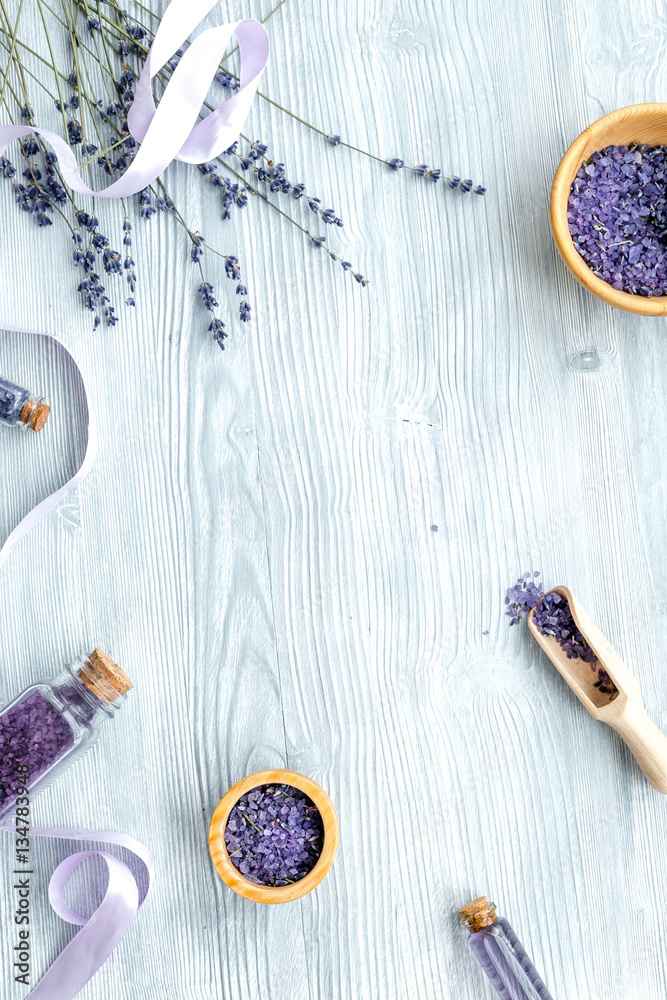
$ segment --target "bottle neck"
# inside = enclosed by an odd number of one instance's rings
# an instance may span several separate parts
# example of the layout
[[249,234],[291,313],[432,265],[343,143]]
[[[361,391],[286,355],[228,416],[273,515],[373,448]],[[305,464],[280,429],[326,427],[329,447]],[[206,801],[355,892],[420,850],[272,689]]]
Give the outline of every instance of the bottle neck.
[[44,398],[31,393],[29,398],[21,409],[20,416],[21,423],[26,430],[30,430],[38,432],[42,429],[46,422],[50,412],[50,407],[43,400]]
[[108,679],[102,676],[88,657],[82,657],[72,663],[52,682],[52,689],[79,724],[88,727],[98,724],[106,718],[111,718],[124,702],[124,693],[118,691]]
[[479,897],[467,904],[459,910],[461,924],[468,929],[470,933],[475,933],[491,926],[496,922],[497,918],[495,910],[495,904],[488,901],[486,897]]

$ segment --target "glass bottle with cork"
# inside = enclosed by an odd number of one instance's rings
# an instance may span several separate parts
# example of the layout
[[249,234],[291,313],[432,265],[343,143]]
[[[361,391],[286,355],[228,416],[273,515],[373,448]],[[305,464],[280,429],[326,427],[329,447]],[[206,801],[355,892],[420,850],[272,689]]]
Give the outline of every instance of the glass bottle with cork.
[[95,741],[102,723],[119,709],[132,685],[128,677],[110,657],[96,648],[88,657],[81,657],[51,681],[39,682],[28,687],[0,712],[0,821],[13,811],[18,791],[23,795],[38,790],[75,756]]
[[468,943],[494,988],[502,1000],[554,1000],[537,972],[531,960],[506,919],[496,915],[495,906],[484,896],[475,899],[458,910],[462,924],[469,932]]
[[17,426],[23,429],[37,432],[42,429],[50,413],[50,408],[42,396],[1,377],[0,380],[0,423],[10,426]]

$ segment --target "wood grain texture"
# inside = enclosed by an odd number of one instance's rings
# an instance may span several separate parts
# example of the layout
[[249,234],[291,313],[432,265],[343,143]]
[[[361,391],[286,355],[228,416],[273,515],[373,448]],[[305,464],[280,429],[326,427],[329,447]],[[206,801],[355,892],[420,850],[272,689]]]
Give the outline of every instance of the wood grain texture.
[[[184,164],[169,168],[169,191],[211,243],[240,256],[255,313],[246,330],[233,323],[224,355],[210,340],[182,234],[162,216],[134,229],[139,278],[137,309],[114,330],[93,332],[75,296],[69,244],[59,227],[40,232],[15,210],[9,186],[1,182],[0,314],[62,335],[89,376],[100,428],[100,457],[88,482],[24,542],[0,575],[2,698],[95,644],[110,652],[136,685],[99,744],[35,802],[35,822],[116,827],[145,841],[156,853],[158,878],[140,918],[81,998],[236,1000],[397,1000],[406,996],[466,1000],[492,996],[456,922],[457,907],[484,892],[510,920],[556,998],[635,1000],[665,993],[667,940],[656,932],[654,905],[667,882],[666,803],[646,782],[615,733],[593,721],[524,629],[507,629],[502,596],[519,572],[540,567],[546,582],[570,585],[641,682],[647,708],[661,728],[667,723],[665,536],[667,333],[664,319],[624,315],[588,295],[561,264],[549,233],[548,198],[554,171],[573,138],[606,111],[667,95],[664,10],[656,0],[624,5],[611,16],[603,1],[441,0],[288,3],[270,22],[273,52],[263,89],[307,119],[377,152],[483,180],[490,193],[478,200],[333,148],[268,105],[256,104],[248,131],[346,220],[330,244],[372,280],[364,290],[261,204],[218,226],[213,192]],[[341,821],[341,848],[332,870],[313,894],[283,907],[260,907],[225,889],[209,860],[206,838],[211,813],[226,788],[251,771],[284,766],[309,774],[331,794]],[[2,433],[1,523],[3,532],[74,465],[82,444],[62,413],[81,404],[80,391],[54,349],[2,334],[0,360],[50,394],[53,416],[35,441]],[[35,842],[34,973],[39,976],[73,933],[47,907],[46,881],[68,845]],[[0,878],[3,996],[16,996],[8,963],[12,900],[9,844],[4,844]],[[584,349],[598,353],[598,369],[578,372],[569,362]],[[234,297],[211,261],[211,276],[231,317]],[[233,0],[224,16],[266,12],[264,5]],[[99,205],[102,224],[119,226],[119,206]],[[306,227],[314,222],[305,205],[290,205]],[[31,599],[37,573],[44,586],[39,605]]]

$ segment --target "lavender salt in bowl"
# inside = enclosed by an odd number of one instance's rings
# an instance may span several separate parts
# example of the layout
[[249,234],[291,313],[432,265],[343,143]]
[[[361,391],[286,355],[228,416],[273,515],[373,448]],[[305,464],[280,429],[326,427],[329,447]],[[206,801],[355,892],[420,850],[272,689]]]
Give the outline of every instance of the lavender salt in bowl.
[[250,775],[232,787],[218,804],[211,821],[209,832],[209,848],[215,868],[225,883],[236,892],[250,900],[267,903],[287,902],[301,897],[317,886],[329,870],[336,854],[339,836],[338,821],[332,802],[322,788],[307,776],[287,770],[270,770]]
[[[615,111],[590,125],[567,150],[554,177],[550,201],[550,222],[557,248],[571,272],[592,294],[617,308],[644,315],[667,315],[667,231],[667,218],[663,221],[662,154],[656,147],[667,146],[667,104],[632,105]],[[594,211],[596,190],[602,200],[597,203],[603,212]]]

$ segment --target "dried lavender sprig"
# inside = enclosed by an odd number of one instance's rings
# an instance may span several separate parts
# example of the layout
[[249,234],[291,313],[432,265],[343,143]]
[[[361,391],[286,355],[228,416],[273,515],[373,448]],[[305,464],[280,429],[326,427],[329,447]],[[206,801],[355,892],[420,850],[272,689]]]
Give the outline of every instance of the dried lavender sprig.
[[[85,141],[85,136],[82,128],[72,114],[68,114],[68,135],[72,145],[83,145],[89,150],[96,148],[89,143]],[[82,98],[90,108],[99,107],[100,102],[92,101],[79,87],[79,93],[76,99],[76,106],[73,98],[70,102],[62,100],[57,103],[62,113],[69,112],[70,107],[75,108],[80,104]],[[245,321],[249,318],[250,308],[247,302],[243,299],[240,306],[240,315],[242,320]],[[309,231],[300,226],[297,227],[309,236],[315,246],[321,246],[323,238],[311,235]],[[101,166],[103,163],[108,172],[113,172],[109,165],[109,160],[105,150],[99,158]],[[70,79],[66,78],[64,74],[58,73],[59,79],[66,80],[73,86],[76,86],[79,79],[80,74],[76,74],[74,82]],[[110,251],[106,258],[107,265],[113,267],[113,263],[116,259]],[[237,290],[238,294],[245,295],[245,287],[240,281],[237,285]],[[133,141],[129,136],[125,140],[121,139],[113,143],[114,147],[124,142],[129,143]],[[360,283],[365,283],[363,276],[355,273],[356,280]],[[345,270],[352,268],[349,262],[343,261],[342,264]],[[124,169],[125,164],[118,162],[113,165],[118,169]],[[329,255],[334,260],[338,260],[338,258],[326,248]],[[78,40],[78,44],[83,48],[88,50],[88,46]],[[280,212],[284,217],[296,224],[286,213]],[[58,18],[70,31],[72,26]],[[133,157],[133,151],[131,149],[127,154],[129,160]],[[150,205],[144,211],[144,215],[150,215]],[[45,65],[49,64],[35,53],[35,54]],[[84,287],[81,291],[86,292],[90,291],[89,287]],[[93,288],[94,291],[98,291],[101,297],[102,291]],[[97,30],[96,24],[94,24],[92,29]],[[44,6],[51,10],[45,2]],[[133,31],[133,37],[137,37],[135,33]],[[72,47],[76,50],[76,44]],[[273,207],[271,202],[265,199]],[[164,204],[158,206],[164,208]],[[126,251],[126,257],[130,255]],[[99,131],[95,125],[97,131],[99,136]],[[259,193],[254,190],[252,193]],[[54,69],[53,64],[50,69]],[[41,81],[38,81],[42,87]],[[95,122],[95,115],[93,119]]]
[[[31,138],[20,142],[20,146],[29,167],[23,174],[29,176],[33,183],[27,188],[15,181],[16,201],[23,210],[30,211],[39,226],[51,225],[52,221],[46,214],[46,209],[53,207],[52,200],[56,202],[56,208],[65,219],[57,203],[63,203],[69,197],[78,223],[84,225],[90,234],[90,241],[86,250],[82,250],[82,239],[77,230],[70,227],[75,244],[73,259],[74,265],[83,267],[85,276],[77,288],[84,306],[95,313],[94,330],[101,324],[101,312],[108,326],[113,326],[119,320],[94,267],[95,253],[101,254],[105,272],[111,274],[120,271],[120,255],[109,247],[109,240],[97,230],[97,219],[77,210],[72,197],[56,179],[55,165],[57,161],[55,154],[42,148],[42,152],[47,179],[48,194],[41,182],[41,171],[27,158],[38,153],[42,142]],[[70,132],[70,143],[79,141],[79,137],[72,137]],[[28,105],[23,110],[23,117],[28,117]]]
[[[285,218],[293,224],[309,237],[315,246],[319,249],[324,244],[325,238],[321,236],[313,236],[306,228],[301,226],[291,217],[258,191],[246,183],[247,189],[253,193],[258,195],[262,198]],[[342,225],[342,220],[338,219],[333,211],[329,209],[323,211],[318,207],[319,199],[310,197],[308,200],[310,209],[320,215],[325,222]],[[340,261],[344,269],[350,271],[357,282],[364,287],[368,284],[368,280],[361,273],[354,271],[350,262],[343,260],[336,255],[327,247],[324,247],[328,255],[335,262]],[[249,312],[249,308],[242,301],[240,310],[242,319],[246,318]],[[300,185],[296,185],[297,197],[305,194],[305,189]],[[146,33],[146,29],[142,26],[148,44],[151,38]],[[222,163],[227,169],[230,169],[219,156],[218,161]],[[240,177],[235,170],[231,172],[245,182],[245,179]],[[212,106],[205,102],[205,106],[210,110],[214,110]],[[258,153],[257,159],[267,151],[264,148],[264,153]],[[161,80],[161,75],[159,72],[156,77]],[[139,46],[143,49],[143,45]]]
[[204,280],[204,275],[198,260],[197,260],[202,278],[202,282],[197,289],[205,309],[213,313],[213,318],[207,329],[213,334],[213,338],[223,351],[224,349],[224,339],[227,337],[224,322],[215,315],[215,311],[219,304],[214,296],[214,289],[212,285]]
[[[85,249],[80,232],[70,227],[75,244],[72,263],[83,268],[84,277],[77,287],[84,306],[95,313],[94,329],[99,326],[103,316],[108,326],[114,326],[118,319],[95,269],[95,255],[101,253],[103,266],[106,273],[118,273],[121,267],[119,254],[109,247],[109,241],[97,228],[97,220],[85,213],[79,212],[73,204],[77,220],[89,234],[89,241]],[[41,183],[41,173],[36,165],[27,158],[39,151],[37,141],[30,139],[20,143],[28,168],[25,172],[33,182],[27,189],[15,182],[16,199],[22,209],[31,211],[39,225],[50,225],[51,221],[44,211],[51,206]],[[56,185],[54,164],[56,160],[55,153],[44,153],[47,177],[51,185],[50,193],[68,197],[62,185]],[[83,143],[82,129],[73,117],[69,116],[67,133],[70,145],[75,146]],[[132,293],[136,287],[136,275],[134,262],[126,249],[125,267],[128,272],[126,276]],[[10,161],[3,157],[2,172],[4,177],[11,178],[16,172]],[[78,107],[80,103],[78,97],[70,102],[63,101],[60,91],[61,100],[57,102],[60,112],[68,111],[69,106]],[[132,243],[127,228],[130,224],[126,217],[124,243],[128,246]],[[79,74],[70,74],[66,81],[77,87]],[[75,54],[76,46],[73,38],[71,25],[67,25]],[[27,102],[22,112],[24,118],[29,116],[29,107]],[[135,300],[131,297],[125,300],[127,305],[133,305]],[[94,146],[86,142],[87,151],[96,150]]]
[[344,270],[350,272],[354,278],[362,287],[366,287],[369,281],[362,274],[355,272],[351,263],[343,260],[335,254],[325,245],[326,237],[322,236],[313,236],[307,229],[286,213],[263,193],[251,185],[227,163],[219,156],[218,161],[223,165],[225,169],[245,183],[247,191],[260,198],[272,208],[308,237],[315,247],[319,249],[323,247],[331,260],[335,262],[340,262]]
[[[76,24],[71,22],[65,4],[65,0],[61,0],[64,12],[67,19],[66,23],[75,69],[73,74],[68,77],[68,81],[75,90],[75,95],[70,99],[69,108],[79,109],[81,105],[81,92],[80,88],[82,76],[78,55],[79,40],[76,31]],[[81,126],[72,115],[68,127],[71,146],[81,143],[88,154],[95,154],[99,147],[87,141],[85,133],[84,115],[80,114]],[[91,116],[100,146],[104,144],[95,116]],[[91,81],[86,64],[84,63],[84,68],[89,88],[91,87]],[[69,106],[65,103],[63,110],[67,111]],[[93,169],[89,167],[91,174]]]
[[100,326],[102,314],[107,326],[114,326],[119,320],[95,269],[97,256],[101,256],[105,274],[121,274],[123,267],[120,254],[111,248],[108,237],[101,233],[97,217],[79,209],[77,213],[77,223],[87,235],[87,245],[84,250],[83,239],[79,230],[75,230],[73,236],[75,247],[72,257],[75,268],[81,266],[85,275],[77,289],[81,295],[84,306],[95,314],[94,329]]
[[[29,183],[27,187],[18,180],[13,180],[16,170],[7,158],[3,156],[3,178],[12,180],[16,204],[23,211],[28,212],[40,227],[52,225],[52,220],[46,213],[54,209],[67,221],[59,206],[67,199],[66,191],[55,179],[55,172],[52,165],[56,158],[52,153],[47,155],[41,142],[31,137],[18,141],[26,166],[23,175]],[[44,167],[47,178],[46,185],[42,184],[42,174],[37,164],[32,162],[30,158],[41,151],[44,158]],[[9,85],[8,90],[20,109],[21,105],[13,88]],[[5,98],[3,103],[12,121],[12,115]],[[21,111],[25,118],[29,110],[27,104]]]
[[[235,255],[224,255],[216,250],[212,251],[223,257],[226,277],[236,282],[236,294],[243,296],[239,308],[239,317],[242,322],[250,322],[251,314],[251,307],[247,300],[247,287],[243,285],[239,260]],[[201,267],[200,262],[205,250],[205,239],[199,232],[190,234],[192,243],[191,250],[191,261]],[[222,348],[222,338],[215,337]],[[222,336],[227,337],[226,332]],[[212,286],[208,285],[211,289],[212,295]]]
[[[262,92],[258,90],[257,95],[281,111],[326,139],[328,143],[334,146],[342,145],[369,158],[386,165],[395,171],[404,168],[412,171],[417,175],[436,182],[443,176],[440,168],[430,168],[427,164],[407,165],[400,157],[384,158],[345,141],[338,134],[330,134],[308,122],[280,104]],[[466,193],[471,191],[478,195],[486,194],[486,188],[479,184],[475,185],[471,179],[462,179],[454,174],[445,176],[449,189],[458,189]],[[221,70],[227,81],[233,80],[239,83],[239,78],[234,74],[226,70]],[[152,16],[159,22],[159,16],[151,12]],[[226,81],[225,86],[231,85]],[[148,30],[142,25],[143,30]],[[226,56],[224,61],[230,56]]]
[[[159,23],[162,18],[137,0],[135,0],[135,5],[146,14],[153,18]],[[281,0],[274,8],[272,8],[266,16],[261,19],[261,23],[265,24],[288,0]],[[127,19],[130,15],[117,6],[116,0],[102,0],[108,5],[113,7],[116,11],[118,15],[123,14]],[[225,62],[239,50],[238,44],[224,56],[221,62]],[[137,24],[142,24],[136,19],[134,19]],[[144,25],[140,25],[146,29]],[[79,3],[79,0],[74,1]]]
[[284,163],[275,163],[267,157],[268,146],[259,140],[252,141],[241,132],[241,138],[248,142],[250,148],[245,156],[238,151],[236,141],[229,149],[225,151],[225,155],[234,154],[239,161],[242,171],[252,169],[260,182],[268,183],[272,193],[290,194],[295,200],[305,199],[311,211],[320,217],[325,224],[332,224],[342,228],[343,224],[342,219],[336,216],[334,209],[321,209],[321,199],[307,193],[305,184],[301,183],[295,184],[289,181],[286,175]]
[[[17,39],[17,35],[23,7],[24,0],[20,0],[20,3],[14,27],[12,31],[8,62],[5,70],[2,88],[0,91],[0,106],[3,102],[8,80],[10,68],[13,62]],[[11,25],[7,17],[7,14],[3,3],[2,8],[3,14],[7,20],[7,25],[11,30]]]
[[[108,249],[108,240],[99,233],[93,235],[86,254],[81,248],[81,238],[77,231],[72,231],[73,238],[77,244],[73,256],[75,266],[83,264],[86,277],[77,287],[85,306],[95,312],[95,328],[100,322],[99,308],[101,305],[108,325],[114,325],[117,319],[93,266],[91,258],[94,259],[93,248],[102,253],[104,268],[107,273],[116,273],[120,267],[120,257],[116,252]],[[43,204],[35,200],[39,197],[46,198],[39,182],[42,174],[36,173],[36,168],[28,162],[34,183],[25,194],[19,193],[18,201],[22,202],[21,207],[31,208],[25,201],[25,197],[33,197],[33,213],[39,225],[51,224],[51,220],[43,212]],[[65,201],[67,196],[63,187],[55,181],[55,170],[53,165],[56,161],[55,153],[43,151],[46,172],[50,185],[49,193],[58,200]],[[135,286],[136,274],[131,268],[127,276],[132,293]],[[134,263],[127,253],[124,267],[133,268]],[[30,140],[31,152],[37,152],[37,142]],[[134,305],[134,298],[128,298],[125,304]],[[76,86],[76,73],[74,81],[70,74],[69,83]],[[131,243],[126,231],[124,243]],[[26,145],[23,141],[21,148],[26,154]],[[126,218],[125,229],[130,225]],[[79,214],[79,222],[85,221]],[[7,176],[7,168],[2,172]]]
[[232,183],[230,178],[219,174],[217,166],[214,162],[198,164],[198,169],[213,187],[220,189],[222,196],[222,220],[231,219],[231,208],[233,204],[240,210],[247,205],[248,198],[244,187],[238,183]]
[[[305,197],[312,212],[319,215],[326,224],[343,225],[342,219],[336,216],[333,209],[321,209],[319,198],[308,195],[303,184],[291,184],[286,178],[283,164],[275,164],[266,157],[267,147],[258,140],[253,143],[244,136],[251,146],[248,156],[244,158],[236,149],[236,143],[225,152],[238,158],[243,170],[253,165],[259,181],[267,181],[272,190],[291,194],[296,199]],[[229,207],[232,202],[239,207],[244,207],[247,202],[243,192],[225,184],[225,179],[219,177],[212,164],[203,164],[198,168],[214,185],[226,188],[227,192],[223,197],[223,219],[229,218]],[[308,230],[299,226],[302,231],[309,235],[315,245],[320,247],[325,240],[321,237],[312,237]],[[353,272],[355,278],[361,285],[367,285],[367,280],[360,273]],[[265,160],[267,164],[266,170],[256,164],[259,159]],[[340,260],[332,252],[325,248],[333,261]],[[280,212],[284,217],[295,224],[295,220],[286,213]],[[346,270],[353,266],[346,261],[342,263]],[[215,109],[205,101],[205,105],[210,111]],[[246,315],[242,302],[241,309],[242,315]],[[162,79],[159,72],[157,78]],[[265,199],[273,207],[273,203]]]
[[[412,171],[419,176],[437,182],[441,179],[442,175],[441,169],[431,168],[426,164],[421,164],[417,166],[408,166],[400,158],[395,158],[384,161],[388,167],[395,172],[404,168]],[[486,189],[480,185],[474,186],[472,179],[463,180],[457,176],[453,175],[444,177],[450,189],[458,189],[466,193],[472,191],[478,195],[485,195]]]
[[[384,158],[345,141],[337,134],[330,134],[308,122],[262,92],[258,90],[256,95],[263,99],[279,110],[321,136],[332,146],[343,146],[370,159],[387,166],[395,172],[404,168],[412,171],[416,174],[436,182],[443,176],[440,168],[430,168],[427,164],[410,165],[398,157]],[[444,176],[452,190],[458,188],[467,193],[472,190],[475,194],[482,195],[486,194],[486,188],[481,185],[475,185],[471,179],[462,180],[456,175]]]

